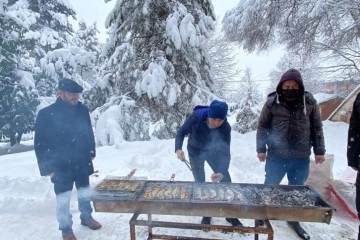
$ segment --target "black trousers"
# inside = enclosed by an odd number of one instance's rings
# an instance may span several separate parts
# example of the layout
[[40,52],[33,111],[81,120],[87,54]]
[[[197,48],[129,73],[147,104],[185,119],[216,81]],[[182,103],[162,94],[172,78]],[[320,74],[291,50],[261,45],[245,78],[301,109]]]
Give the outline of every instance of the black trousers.
[[[356,199],[355,197],[356,204],[356,208],[358,213],[358,217],[360,221],[360,174],[358,170],[356,181]],[[359,225],[358,240],[360,240],[360,227]]]

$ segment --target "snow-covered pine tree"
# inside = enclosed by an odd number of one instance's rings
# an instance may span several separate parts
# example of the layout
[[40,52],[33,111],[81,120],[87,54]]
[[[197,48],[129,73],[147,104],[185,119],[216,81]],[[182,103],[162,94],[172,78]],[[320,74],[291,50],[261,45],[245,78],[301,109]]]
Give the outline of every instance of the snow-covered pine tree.
[[[196,104],[207,104],[213,96],[213,78],[205,48],[202,42],[204,37],[208,37],[214,26],[214,14],[211,2],[207,0],[181,0],[177,1],[147,0],[124,0],[118,1],[114,8],[107,18],[106,27],[110,29],[110,36],[104,51],[108,60],[102,71],[102,79],[98,84],[103,88],[109,88],[110,93],[121,98],[125,97],[134,100],[135,105],[131,107],[132,113],[124,111],[119,114],[115,120],[124,132],[134,132],[137,125],[143,126],[143,131],[133,134],[125,134],[124,140],[140,140],[148,138],[149,122],[142,118],[140,112],[147,115],[154,127],[153,136],[161,139],[174,137],[177,129],[185,117]],[[100,139],[104,144],[108,144],[107,139]],[[123,126],[125,121],[129,121],[127,127]],[[104,112],[108,108],[102,108]],[[102,130],[107,127],[101,126]]]
[[90,88],[86,88],[82,95],[84,103],[88,106],[91,111],[103,105],[106,101],[106,94],[96,85],[101,67],[104,63],[105,58],[102,55],[102,45],[99,41],[98,37],[99,31],[97,27],[96,22],[88,26],[85,22],[81,21],[79,23],[78,29],[72,41],[73,45],[77,46],[94,55],[94,61],[90,64],[82,65],[80,64],[77,68],[77,74],[80,75],[83,80],[91,85]]
[[[70,40],[71,36],[74,32],[73,28],[68,19],[69,17],[73,17],[75,20],[75,12],[69,4],[67,0],[20,0],[26,2],[27,8],[32,12],[31,17],[36,19],[35,23],[31,25],[27,34],[26,37],[30,44],[28,46],[28,50],[32,52],[33,56],[36,60],[36,66],[33,70],[33,74],[36,84],[36,88],[41,96],[54,96],[58,80],[57,76],[54,73],[59,64],[61,67],[64,63],[50,63],[48,58],[44,59],[49,53],[54,58],[53,50],[65,48]],[[59,51],[57,53],[59,56]]]
[[260,116],[261,108],[260,104],[261,102],[261,96],[257,89],[256,85],[252,78],[251,69],[247,68],[241,82],[241,88],[239,94],[239,99],[231,110],[236,114],[236,122],[232,125],[233,130],[237,131],[243,134],[252,131],[256,130],[259,114]]
[[39,103],[35,90],[35,85],[32,76],[29,72],[33,66],[31,57],[25,50],[26,41],[24,36],[27,32],[28,27],[31,23],[31,19],[26,19],[29,13],[22,8],[22,2],[12,2],[2,1],[0,5],[0,70],[0,130],[1,134],[10,139],[12,146],[20,142],[22,134],[32,130],[34,122],[36,108]]
[[32,44],[27,47],[33,54],[36,60],[36,66],[33,71],[34,78],[36,79],[36,87],[41,96],[55,96],[58,80],[65,77],[74,79],[86,89],[90,88],[90,84],[82,78],[81,72],[84,68],[93,69],[96,61],[96,57],[94,53],[86,50],[82,47],[77,46],[72,43],[72,39],[75,34],[73,27],[70,22],[70,18],[76,19],[76,14],[74,10],[67,0],[20,0],[28,3],[28,8],[32,13],[32,17],[36,19],[35,23],[31,25],[28,33],[25,38]]

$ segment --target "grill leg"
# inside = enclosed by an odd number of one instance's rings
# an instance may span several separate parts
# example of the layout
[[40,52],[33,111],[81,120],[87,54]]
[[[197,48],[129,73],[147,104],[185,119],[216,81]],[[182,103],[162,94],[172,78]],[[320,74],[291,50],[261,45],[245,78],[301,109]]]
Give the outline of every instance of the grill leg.
[[[259,238],[259,233],[263,234],[267,234],[268,236],[267,240],[273,240],[274,232],[269,220],[264,220],[265,226],[267,226],[260,231],[258,230],[254,230],[254,240],[258,240]],[[255,220],[255,229],[260,227],[258,222],[259,221]]]
[[152,218],[151,214],[148,214],[148,229],[149,237],[152,237],[153,233],[152,232]]
[[132,217],[129,222],[130,226],[130,239],[132,240],[136,240],[135,231],[135,222],[137,219],[139,215],[140,214],[136,214],[136,212]]

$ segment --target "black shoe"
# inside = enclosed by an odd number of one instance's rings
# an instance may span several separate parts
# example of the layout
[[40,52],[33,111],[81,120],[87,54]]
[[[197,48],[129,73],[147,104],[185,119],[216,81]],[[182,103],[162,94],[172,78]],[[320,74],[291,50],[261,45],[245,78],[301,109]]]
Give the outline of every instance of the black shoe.
[[306,240],[310,240],[310,237],[308,233],[300,226],[299,222],[287,221],[289,222],[287,222],[290,227],[295,231],[300,238]]
[[241,227],[244,225],[236,218],[226,218],[226,221],[232,224],[232,226],[237,226]]
[[205,224],[210,225],[211,223],[211,217],[203,217],[201,221],[201,224]]
[[263,220],[256,220],[258,224],[258,226],[264,226],[265,225],[265,221]]

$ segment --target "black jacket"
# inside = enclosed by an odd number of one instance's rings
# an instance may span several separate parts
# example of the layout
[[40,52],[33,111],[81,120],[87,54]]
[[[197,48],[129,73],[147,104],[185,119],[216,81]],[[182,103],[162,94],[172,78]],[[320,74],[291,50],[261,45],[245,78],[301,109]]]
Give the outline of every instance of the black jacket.
[[359,169],[360,165],[360,92],[357,96],[353,106],[352,114],[351,114],[348,132],[348,142],[347,147],[348,145],[347,152],[348,166],[353,167]]
[[286,102],[279,100],[279,93],[276,92],[269,94],[267,101],[263,107],[258,123],[257,136],[256,135],[257,149],[258,154],[267,152],[268,158],[281,159],[308,158],[311,153],[311,147],[313,147],[314,154],[319,155],[325,155],[325,145],[319,108],[312,94],[305,91],[303,96],[297,101],[293,103],[293,106],[289,107]]
[[73,167],[77,166],[81,168],[90,175],[94,171],[92,163],[92,157],[95,157],[95,142],[88,109],[83,104],[79,102],[76,106],[72,106],[68,103],[58,98],[55,103],[39,111],[35,125],[35,137],[34,142],[35,152],[37,157],[39,169],[42,176],[46,176],[50,173],[60,171],[65,171]]
[[210,129],[206,123],[208,107],[202,106],[198,106],[194,108],[193,113],[187,118],[182,126],[178,131],[175,140],[175,151],[181,149],[183,144],[184,139],[188,134],[188,144],[187,148],[190,155],[193,154],[195,155],[204,152],[213,153],[219,156],[218,162],[220,162],[219,167],[220,168],[218,172],[224,172],[228,170],[230,159],[231,128],[229,124],[226,119],[222,125],[218,128],[214,129]]

